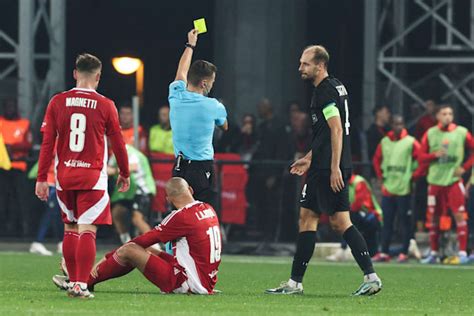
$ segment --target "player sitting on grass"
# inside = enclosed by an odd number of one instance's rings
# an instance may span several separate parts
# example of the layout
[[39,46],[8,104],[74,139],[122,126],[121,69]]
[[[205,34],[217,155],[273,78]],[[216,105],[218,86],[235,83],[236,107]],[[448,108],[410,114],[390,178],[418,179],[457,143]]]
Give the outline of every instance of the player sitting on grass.
[[[117,249],[108,253],[93,269],[88,279],[88,288],[92,289],[95,284],[127,274],[136,268],[151,282],[165,293],[179,293],[212,294],[216,283],[221,251],[221,239],[219,222],[216,213],[209,204],[194,200],[193,191],[186,181],[182,178],[174,177],[166,183],[166,192],[168,201],[178,208],[162,221],[162,223],[147,233],[133,239],[129,242]],[[173,255],[162,252],[149,253],[146,249],[155,243],[173,241]],[[53,277],[53,281],[60,289],[69,290],[67,277],[57,275]]]

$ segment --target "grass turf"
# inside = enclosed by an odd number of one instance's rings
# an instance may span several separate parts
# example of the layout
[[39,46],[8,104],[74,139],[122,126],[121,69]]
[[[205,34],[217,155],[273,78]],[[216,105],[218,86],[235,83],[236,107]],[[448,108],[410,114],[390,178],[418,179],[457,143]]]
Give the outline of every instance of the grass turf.
[[375,267],[383,279],[384,290],[374,297],[351,297],[350,293],[357,288],[361,280],[361,275],[355,263],[333,264],[312,261],[305,277],[305,294],[301,296],[275,296],[263,294],[265,288],[277,286],[280,281],[287,279],[291,264],[291,258],[244,257],[224,256],[219,275],[218,289],[223,290],[222,294],[211,296],[183,295],[163,295],[138,272],[97,285],[94,300],[71,299],[52,285],[51,276],[58,273],[59,257],[43,257],[21,253],[0,253],[0,315],[52,315],[56,314],[79,315],[96,315],[106,313],[110,315],[175,315],[222,315],[251,314],[269,315],[350,314],[380,314],[417,315],[450,314],[474,314],[474,301],[471,296],[474,285],[474,266],[434,266],[382,264]]

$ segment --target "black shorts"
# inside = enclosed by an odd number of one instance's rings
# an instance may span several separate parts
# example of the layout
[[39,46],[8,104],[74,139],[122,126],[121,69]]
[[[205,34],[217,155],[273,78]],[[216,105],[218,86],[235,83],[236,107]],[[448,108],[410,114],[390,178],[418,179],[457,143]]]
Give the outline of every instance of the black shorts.
[[213,161],[199,161],[181,160],[178,166],[176,161],[173,170],[173,177],[180,177],[186,180],[193,190],[194,192],[193,197],[197,200],[207,203],[216,208],[216,194],[213,189],[214,177],[214,166]]
[[334,192],[330,185],[330,170],[312,170],[310,169],[307,176],[306,182],[303,188],[300,200],[300,206],[311,210],[318,214],[325,213],[323,214],[332,215],[336,212],[349,211],[350,209],[349,194],[349,182],[352,171],[350,170],[342,170],[342,174],[345,186],[340,192]]
[[151,199],[149,195],[139,195],[137,194],[133,200],[120,200],[116,202],[116,204],[120,204],[127,208],[131,211],[137,211],[143,214],[145,218],[149,218],[148,217],[150,213]]

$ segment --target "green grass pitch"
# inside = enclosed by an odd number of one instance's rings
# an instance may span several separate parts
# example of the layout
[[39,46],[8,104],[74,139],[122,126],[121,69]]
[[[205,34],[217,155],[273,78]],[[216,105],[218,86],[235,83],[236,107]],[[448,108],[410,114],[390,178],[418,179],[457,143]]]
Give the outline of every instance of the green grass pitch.
[[340,314],[353,315],[357,314],[374,315],[445,315],[474,314],[474,266],[434,266],[383,264],[376,266],[377,271],[383,280],[384,290],[374,297],[351,297],[350,293],[358,287],[362,278],[355,263],[332,264],[314,261],[309,266],[304,282],[305,294],[298,296],[273,296],[264,294],[263,290],[277,285],[288,278],[291,262],[291,258],[224,256],[219,275],[218,288],[224,293],[212,296],[182,295],[163,295],[139,273],[135,271],[124,277],[97,285],[94,300],[81,300],[68,298],[65,293],[56,289],[51,282],[51,275],[58,273],[59,257],[41,257],[29,254],[0,252],[0,315],[206,315],[291,315]]

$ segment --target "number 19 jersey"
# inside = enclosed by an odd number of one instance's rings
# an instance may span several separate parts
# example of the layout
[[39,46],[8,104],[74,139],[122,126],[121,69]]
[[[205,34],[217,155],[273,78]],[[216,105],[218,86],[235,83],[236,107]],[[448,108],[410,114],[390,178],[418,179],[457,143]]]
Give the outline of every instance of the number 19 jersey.
[[56,135],[57,141],[57,148],[55,160],[56,185],[59,190],[107,190],[107,174],[106,170],[108,157],[107,136],[111,136],[121,132],[117,110],[113,101],[101,95],[94,90],[90,89],[75,88],[53,96],[47,108],[45,117],[41,127],[41,132]]
[[157,239],[162,242],[173,241],[173,253],[180,266],[185,269],[188,284],[191,292],[199,294],[211,294],[217,281],[218,270],[221,260],[221,253],[222,247],[219,221],[215,212],[210,205],[199,201],[195,201],[178,210],[173,212],[163,220],[161,224],[154,229],[154,233]]

